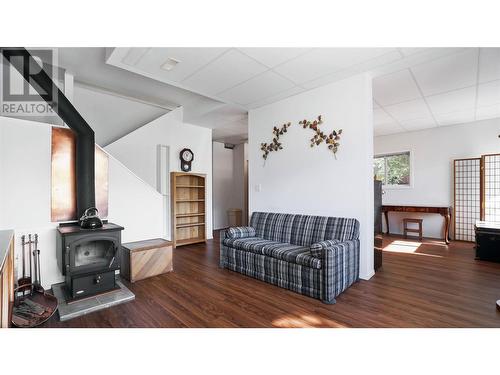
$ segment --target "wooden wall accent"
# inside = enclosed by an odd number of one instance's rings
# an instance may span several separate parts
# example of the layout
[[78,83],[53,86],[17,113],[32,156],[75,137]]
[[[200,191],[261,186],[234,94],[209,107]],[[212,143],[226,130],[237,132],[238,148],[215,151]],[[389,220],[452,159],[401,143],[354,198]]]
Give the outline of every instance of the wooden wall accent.
[[14,300],[14,242],[12,238],[5,259],[4,265],[0,267],[0,328],[7,328],[11,326],[12,308]]
[[[76,205],[75,147],[75,135],[71,129],[58,127],[52,127],[51,170],[51,221],[55,222],[77,220]],[[108,156],[101,148],[96,145],[95,150],[95,177],[96,205],[99,211],[99,216],[105,219],[108,215],[108,167],[109,163]]]

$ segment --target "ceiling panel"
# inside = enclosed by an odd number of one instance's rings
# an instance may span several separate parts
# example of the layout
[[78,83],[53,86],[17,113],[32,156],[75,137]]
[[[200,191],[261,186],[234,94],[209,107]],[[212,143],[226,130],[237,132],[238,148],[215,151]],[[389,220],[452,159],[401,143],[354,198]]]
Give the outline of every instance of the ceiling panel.
[[429,116],[428,117],[420,118],[401,122],[400,124],[405,130],[410,131],[420,130],[428,128],[436,127],[437,125],[433,117]]
[[290,60],[312,49],[310,48],[238,48],[239,50],[263,64],[271,68]]
[[405,70],[375,78],[373,81],[373,93],[375,100],[383,106],[421,98],[421,96],[413,78],[408,69]]
[[243,105],[246,105],[261,99],[264,99],[271,96],[276,95],[295,86],[291,81],[271,71],[268,71],[251,79],[218,95],[224,99],[230,100]]
[[313,80],[322,76],[363,62],[394,50],[389,48],[316,48],[298,57],[273,69],[298,84]]
[[355,65],[337,71],[320,77],[311,81],[299,84],[306,89],[311,89],[323,86],[330,83],[337,81],[365,72],[370,72],[372,76],[379,76],[376,73],[381,67],[389,65],[394,62],[401,60],[402,56],[400,52],[395,50],[384,54]]
[[[160,79],[170,81],[180,82],[187,77],[194,73],[199,69],[207,64],[229,49],[226,48],[167,48],[149,48],[147,53],[138,60],[135,67],[141,70],[155,74]],[[174,59],[179,62],[172,70],[168,71],[160,67],[169,59]],[[134,48],[129,50],[136,50]]]
[[397,104],[384,107],[386,111],[394,117],[399,122],[429,117],[431,114],[428,108],[423,99],[417,99]]
[[374,125],[386,124],[393,123],[397,123],[395,120],[382,109],[378,108],[373,110],[374,114],[373,119]]
[[272,96],[249,104],[246,106],[250,109],[256,108],[285,99],[291,96],[293,96],[306,90],[298,86],[293,87],[278,94]]
[[500,104],[499,104],[491,106],[479,107],[476,110],[476,119],[479,120],[489,119],[493,118],[500,117]]
[[468,110],[439,115],[434,115],[437,121],[439,126],[445,126],[458,124],[462,123],[471,122],[475,120],[475,110],[473,109]]
[[404,56],[410,56],[419,53],[424,52],[430,49],[431,48],[417,47],[403,47],[398,49],[403,53]]
[[500,79],[500,48],[480,48],[479,65],[479,82],[482,83],[486,82]]
[[476,84],[478,63],[478,50],[474,48],[458,54],[442,58],[415,66],[411,68],[416,80],[424,95],[432,95],[466,87]]
[[488,106],[500,103],[500,80],[491,82],[478,85],[478,91],[477,106]]
[[385,123],[377,125],[374,125],[374,135],[377,136],[388,135],[398,133],[405,131],[397,122],[394,122],[390,123]]
[[257,62],[236,49],[232,49],[221,56],[182,82],[184,84],[200,92],[204,92],[215,95],[249,79],[267,70],[267,67]]
[[465,110],[474,109],[476,100],[476,86],[457,90],[446,93],[427,97],[426,100],[431,110],[435,114],[444,114],[453,112],[457,112]]

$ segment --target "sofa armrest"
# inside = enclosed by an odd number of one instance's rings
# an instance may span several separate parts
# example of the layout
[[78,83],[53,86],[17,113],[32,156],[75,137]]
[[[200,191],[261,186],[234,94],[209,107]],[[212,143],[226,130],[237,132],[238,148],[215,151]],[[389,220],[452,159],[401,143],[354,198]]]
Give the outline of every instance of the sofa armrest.
[[315,244],[310,245],[310,249],[312,256],[319,258],[323,258],[324,254],[324,250],[330,247],[339,243],[341,241],[334,239],[332,240],[326,240],[319,242],[313,243]]
[[359,279],[360,242],[358,239],[338,243],[323,249],[322,265],[323,277],[323,302],[328,303],[334,303],[336,297],[351,285]]
[[226,238],[240,238],[255,237],[256,233],[255,229],[253,227],[247,226],[245,227],[231,227],[226,230],[225,234]]

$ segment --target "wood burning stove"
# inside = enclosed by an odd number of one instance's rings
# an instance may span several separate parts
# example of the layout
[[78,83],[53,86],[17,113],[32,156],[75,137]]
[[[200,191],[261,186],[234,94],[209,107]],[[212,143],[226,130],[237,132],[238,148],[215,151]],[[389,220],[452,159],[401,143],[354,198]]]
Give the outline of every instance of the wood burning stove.
[[6,57],[12,66],[20,72],[28,83],[36,83],[33,87],[39,94],[53,109],[66,124],[72,129],[76,136],[76,153],[75,158],[77,218],[83,217],[79,223],[59,226],[57,233],[57,257],[59,267],[65,277],[66,289],[71,299],[89,296],[111,290],[116,289],[115,272],[120,267],[121,239],[121,232],[124,228],[115,224],[107,223],[97,229],[96,222],[100,223],[95,207],[95,135],[93,130],[44,70],[35,69],[36,73],[31,73],[30,65],[38,67],[37,63],[25,48],[0,48],[0,52]]
[[111,223],[106,223],[99,229],[83,229],[77,225],[61,225],[57,231],[57,257],[59,267],[65,277],[66,289],[71,299],[75,299],[109,291],[117,288],[115,281],[115,271],[120,269],[121,251],[121,231],[125,228]]

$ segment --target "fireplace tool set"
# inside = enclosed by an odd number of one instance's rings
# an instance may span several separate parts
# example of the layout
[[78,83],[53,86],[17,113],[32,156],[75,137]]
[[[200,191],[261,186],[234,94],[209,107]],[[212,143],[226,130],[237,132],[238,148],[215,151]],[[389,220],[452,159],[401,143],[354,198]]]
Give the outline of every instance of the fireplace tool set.
[[[15,300],[12,315],[12,322],[14,326],[21,327],[34,327],[39,325],[48,320],[54,313],[57,309],[58,304],[57,300],[53,295],[46,293],[41,284],[40,261],[40,251],[38,248],[38,234],[34,234],[33,239],[30,233],[26,242],[26,235],[21,236],[22,256],[22,276],[18,281],[18,285],[15,291]],[[27,264],[26,253],[26,247],[28,250],[28,254],[29,276],[26,269]]]

